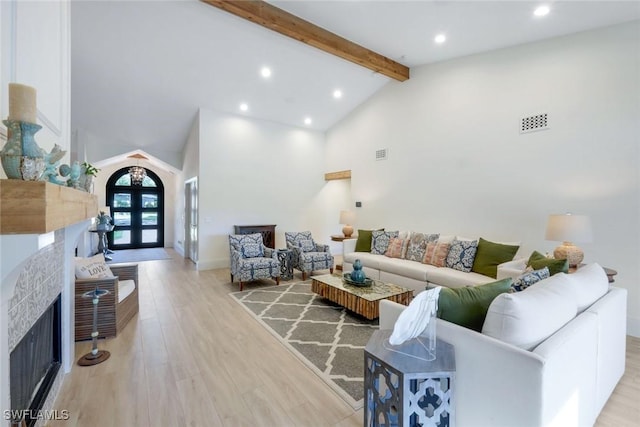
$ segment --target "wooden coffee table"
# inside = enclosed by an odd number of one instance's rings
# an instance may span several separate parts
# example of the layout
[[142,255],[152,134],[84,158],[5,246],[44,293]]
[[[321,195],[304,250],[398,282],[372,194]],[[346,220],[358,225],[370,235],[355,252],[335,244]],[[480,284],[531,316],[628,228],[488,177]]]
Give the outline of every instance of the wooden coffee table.
[[379,317],[379,301],[383,299],[387,299],[407,306],[413,297],[413,290],[392,284],[376,281],[369,287],[362,287],[350,285],[343,282],[341,275],[327,274],[312,277],[312,291],[317,294],[354,312],[368,319],[374,319]]

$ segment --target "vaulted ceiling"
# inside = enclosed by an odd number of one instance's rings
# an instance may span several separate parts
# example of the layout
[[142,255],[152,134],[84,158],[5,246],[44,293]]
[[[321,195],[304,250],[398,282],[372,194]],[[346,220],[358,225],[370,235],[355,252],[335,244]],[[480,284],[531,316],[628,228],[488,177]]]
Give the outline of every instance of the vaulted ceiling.
[[[199,107],[324,131],[332,126],[386,84],[402,84],[364,68],[269,30],[196,0],[177,1],[75,1],[71,2],[72,24],[72,130],[81,129],[97,137],[142,149],[153,148],[180,153]],[[640,18],[640,1],[571,1],[550,3],[551,12],[540,19],[532,15],[539,2],[519,1],[272,1],[274,5],[402,64],[411,67],[619,23]],[[443,44],[437,44],[432,40],[441,32],[448,38]],[[263,67],[269,67],[272,75],[265,79],[260,73]],[[332,94],[338,88],[343,96],[337,100]],[[247,111],[239,111],[241,102],[247,105]]]

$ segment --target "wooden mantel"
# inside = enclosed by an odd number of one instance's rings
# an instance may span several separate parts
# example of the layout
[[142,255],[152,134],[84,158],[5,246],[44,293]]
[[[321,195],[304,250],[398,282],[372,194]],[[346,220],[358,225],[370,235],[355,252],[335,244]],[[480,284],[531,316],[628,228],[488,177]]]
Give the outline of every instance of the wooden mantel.
[[57,230],[93,217],[98,215],[98,203],[97,196],[83,191],[42,181],[27,181],[4,179],[0,181],[0,234],[42,234]]

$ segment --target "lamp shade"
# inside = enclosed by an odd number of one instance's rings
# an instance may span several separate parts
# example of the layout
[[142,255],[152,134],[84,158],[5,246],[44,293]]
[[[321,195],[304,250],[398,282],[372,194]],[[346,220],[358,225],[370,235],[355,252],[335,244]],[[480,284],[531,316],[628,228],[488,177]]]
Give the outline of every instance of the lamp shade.
[[352,225],[355,221],[355,212],[346,210],[341,210],[340,215],[339,224],[348,225]]
[[549,215],[545,236],[545,240],[569,242],[588,243],[593,240],[590,218],[584,215],[575,215],[568,213],[566,214],[555,214]]

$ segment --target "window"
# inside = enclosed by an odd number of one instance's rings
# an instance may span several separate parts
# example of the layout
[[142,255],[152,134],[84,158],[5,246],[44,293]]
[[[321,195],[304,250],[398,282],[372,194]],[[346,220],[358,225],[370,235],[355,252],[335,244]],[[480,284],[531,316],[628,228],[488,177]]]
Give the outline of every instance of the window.
[[164,208],[163,204],[164,190],[161,180],[153,171],[146,169],[147,174],[141,185],[132,185],[128,170],[128,166],[115,172],[109,179],[107,183],[107,203],[110,207],[115,226],[113,232],[108,235],[110,247],[114,249],[122,249],[152,247],[164,247],[163,233],[164,227]]

